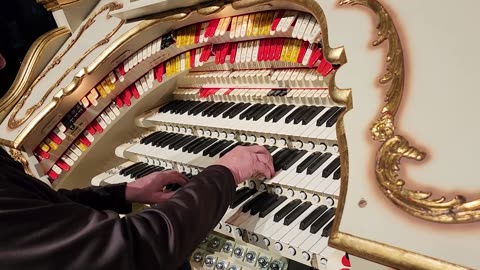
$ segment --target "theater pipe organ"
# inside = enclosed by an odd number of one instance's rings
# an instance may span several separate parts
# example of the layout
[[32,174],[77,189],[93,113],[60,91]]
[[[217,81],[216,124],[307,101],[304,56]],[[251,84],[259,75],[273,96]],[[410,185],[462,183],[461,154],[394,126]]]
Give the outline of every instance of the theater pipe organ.
[[[477,146],[471,143],[479,131],[466,107],[474,110],[475,93],[467,84],[476,68],[473,61],[456,65],[461,57],[479,58],[474,49],[479,39],[469,35],[475,15],[461,4],[430,0],[426,1],[317,0],[159,1],[154,0],[114,1],[100,0],[75,28],[60,17],[70,14],[69,5],[44,4],[54,12],[59,28],[42,36],[29,51],[17,79],[0,102],[1,142],[28,172],[56,188],[71,188],[129,182],[156,171],[176,170],[191,178],[238,145],[264,145],[273,157],[276,174],[270,181],[251,180],[238,187],[232,203],[222,220],[190,257],[194,269],[302,269],[477,269],[480,265],[473,252],[480,214],[474,191],[480,188],[473,180],[473,158],[464,164],[452,156],[471,156]],[[461,117],[470,123],[460,131],[445,130],[436,117],[452,121]],[[460,94],[467,106],[452,104],[445,93]],[[449,75],[439,79],[439,57],[449,69]],[[460,133],[463,140],[454,147],[447,139]],[[454,40],[464,40],[466,46],[459,50]],[[448,15],[454,21],[441,20]],[[462,75],[460,83],[454,75]]]

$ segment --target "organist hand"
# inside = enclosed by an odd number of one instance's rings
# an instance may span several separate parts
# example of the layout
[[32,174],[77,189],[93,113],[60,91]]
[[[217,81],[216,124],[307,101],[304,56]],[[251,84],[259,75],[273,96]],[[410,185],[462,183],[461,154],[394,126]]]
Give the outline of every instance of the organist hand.
[[156,204],[169,199],[173,196],[175,192],[169,192],[163,191],[167,185],[174,184],[183,185],[187,183],[188,178],[182,174],[175,171],[162,171],[160,172],[155,172],[140,178],[133,182],[127,184],[125,193],[125,197],[127,201],[147,204]]
[[227,167],[232,173],[237,184],[239,184],[249,179],[265,177],[269,179],[274,176],[275,172],[272,157],[266,148],[257,144],[256,146],[238,146],[218,160],[215,164]]

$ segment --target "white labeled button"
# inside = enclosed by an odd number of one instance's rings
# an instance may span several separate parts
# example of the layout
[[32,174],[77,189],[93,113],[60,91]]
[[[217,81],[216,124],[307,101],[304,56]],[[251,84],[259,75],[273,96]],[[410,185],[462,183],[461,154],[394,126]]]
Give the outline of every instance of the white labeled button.
[[289,195],[287,196],[293,197],[295,193],[292,189],[288,189],[287,194]]
[[282,188],[281,187],[277,187],[275,188],[275,192],[277,195],[281,195],[283,192]]
[[270,246],[270,240],[267,238],[263,238],[263,243],[264,241],[265,246],[268,246],[266,247]]
[[308,261],[310,260],[310,254],[304,251],[303,253],[302,251],[302,255],[305,260]]
[[302,191],[301,193],[300,191],[300,197],[302,200],[306,200],[307,198],[307,194],[306,193]]
[[277,242],[275,243],[275,247],[277,251],[281,251],[283,249],[283,245],[281,243]]
[[332,206],[334,205],[334,200],[330,197],[329,196],[326,200],[327,205]]
[[291,247],[288,248],[290,254],[293,256],[297,253],[296,252],[295,248]]
[[316,194],[312,196],[313,200],[315,203],[319,203],[320,201],[320,197]]

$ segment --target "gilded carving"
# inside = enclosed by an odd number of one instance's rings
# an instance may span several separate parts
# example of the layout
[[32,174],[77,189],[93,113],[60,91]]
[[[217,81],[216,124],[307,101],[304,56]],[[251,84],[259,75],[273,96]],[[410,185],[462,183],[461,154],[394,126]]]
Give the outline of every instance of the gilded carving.
[[28,51],[23,60],[14,82],[12,84],[4,96],[0,100],[0,121],[3,121],[17,101],[22,97],[27,90],[31,82],[33,82],[38,74],[44,67],[41,63],[46,59],[50,59],[71,34],[69,29],[65,27],[60,27],[47,32],[36,40]]
[[[37,78],[28,89],[14,108],[8,122],[9,128],[13,129],[17,128],[27,121],[37,109],[43,105],[47,98],[73,70],[75,70],[80,63],[92,52],[99,47],[109,42],[110,38],[117,32],[124,23],[122,19],[117,26],[101,40],[91,47],[72,65],[67,69],[65,71],[55,83],[47,90],[42,98],[35,104],[26,110],[25,114],[21,118],[17,118],[18,113],[32,93],[33,89],[38,83],[41,80],[56,66],[61,63],[62,59],[70,50],[88,28],[92,26],[98,16],[107,10],[112,11],[121,8],[120,4],[112,2],[105,5],[94,13],[79,30],[74,38],[70,42],[66,48],[56,57],[51,62]],[[110,14],[106,16],[110,19]]]
[[25,172],[30,175],[33,175],[29,167],[29,163],[23,155],[21,151],[17,150],[18,149],[11,148],[9,152],[10,152],[11,157],[16,161],[20,163],[23,167]]
[[372,9],[379,18],[377,38],[372,45],[377,46],[386,41],[390,42],[386,62],[386,72],[379,81],[382,85],[391,84],[386,94],[385,105],[382,110],[381,115],[371,128],[372,138],[382,143],[376,155],[376,177],[380,188],[388,199],[404,211],[414,216],[425,220],[442,223],[465,223],[480,221],[480,199],[469,202],[461,194],[449,201],[444,197],[433,199],[431,192],[415,191],[405,188],[406,181],[399,178],[400,162],[402,158],[413,159],[419,161],[423,160],[426,154],[414,147],[409,145],[408,141],[402,136],[395,134],[395,117],[401,102],[405,80],[403,54],[400,39],[392,19],[386,10],[378,1],[368,0],[342,0],[339,4],[362,5]]

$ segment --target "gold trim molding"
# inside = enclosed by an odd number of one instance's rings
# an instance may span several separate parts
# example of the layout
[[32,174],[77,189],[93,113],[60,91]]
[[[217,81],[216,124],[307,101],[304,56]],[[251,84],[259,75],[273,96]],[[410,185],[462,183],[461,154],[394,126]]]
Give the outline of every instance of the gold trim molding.
[[10,152],[11,157],[16,161],[20,163],[23,167],[25,172],[30,175],[33,176],[33,175],[29,167],[29,163],[28,161],[23,155],[21,151],[13,148],[10,148],[9,152]]
[[411,215],[426,220],[441,223],[457,224],[462,223],[468,223],[480,221],[480,199],[467,202],[465,196],[459,195],[449,201],[443,196],[439,198],[432,198],[432,192],[405,189],[406,181],[397,177],[400,169],[400,162],[402,158],[412,159],[421,162],[427,154],[410,145],[407,139],[395,133],[395,118],[402,99],[405,77],[403,51],[399,36],[392,19],[386,10],[379,2],[371,0],[342,0],[339,4],[361,5],[371,8],[379,18],[378,33],[378,38],[373,42],[373,46],[378,46],[388,39],[389,45],[386,62],[386,72],[379,81],[381,85],[390,84],[385,100],[386,104],[383,108],[380,116],[371,128],[372,139],[383,143],[377,151],[375,172],[378,184],[385,196],[401,209]]
[[68,5],[73,4],[80,1],[81,0],[37,0],[37,3],[43,5],[46,10],[50,12],[56,11],[62,9],[64,5],[65,6]]
[[[8,123],[8,127],[12,129],[16,129],[26,122],[31,117],[33,113],[43,105],[47,98],[73,70],[77,68],[80,63],[92,52],[103,45],[108,43],[113,36],[121,27],[125,23],[122,19],[115,28],[102,39],[90,48],[72,65],[67,69],[65,71],[60,77],[46,92],[39,102],[38,102],[26,110],[25,114],[19,119],[17,117],[18,112],[22,109],[26,101],[32,93],[33,89],[38,83],[42,79],[56,66],[61,63],[62,59],[70,50],[83,34],[88,29],[94,24],[96,18],[106,10],[111,11],[121,8],[122,6],[114,2],[112,2],[105,5],[94,13],[81,27],[74,38],[70,42],[66,48],[57,56],[53,59],[51,64],[41,73],[28,89],[14,108],[12,114],[9,118]],[[107,12],[107,19],[111,17]]]
[[[386,72],[379,81],[382,85],[391,84],[386,95],[385,104],[378,119],[373,125],[370,131],[373,139],[382,143],[377,152],[375,168],[376,178],[380,188],[386,196],[401,209],[412,215],[428,220],[447,223],[458,223],[451,221],[454,219],[436,219],[440,216],[432,213],[441,213],[448,216],[454,214],[445,209],[452,209],[453,203],[443,203],[444,198],[437,200],[429,200],[431,194],[419,191],[412,191],[404,190],[405,181],[398,179],[399,162],[402,157],[413,159],[418,161],[423,160],[426,154],[411,146],[406,139],[395,134],[395,116],[399,108],[403,92],[404,82],[404,64],[402,48],[398,34],[392,19],[386,10],[378,0],[340,0],[339,5],[361,5],[373,11],[379,17],[378,32],[378,38],[373,42],[373,46],[378,46],[385,41],[389,41]],[[343,117],[352,107],[350,96],[346,104],[347,109],[339,118],[337,122],[337,136],[340,150],[342,182],[336,216],[329,241],[329,245],[335,248],[343,250],[353,255],[357,256],[398,269],[441,270],[467,270],[468,268],[399,248],[345,233],[339,231],[348,190],[349,169],[348,158],[348,152]],[[331,95],[339,91],[331,83],[330,90]],[[479,204],[466,205],[472,209]],[[415,215],[412,211],[416,211],[425,215]],[[415,209],[410,212],[406,209]],[[465,218],[473,216],[464,215]]]
[[34,78],[38,75],[48,62],[63,44],[71,34],[69,29],[66,27],[61,27],[52,30],[42,35],[35,41],[27,52],[24,58],[14,81],[7,92],[0,100],[0,121],[3,121],[15,104],[26,92]]

